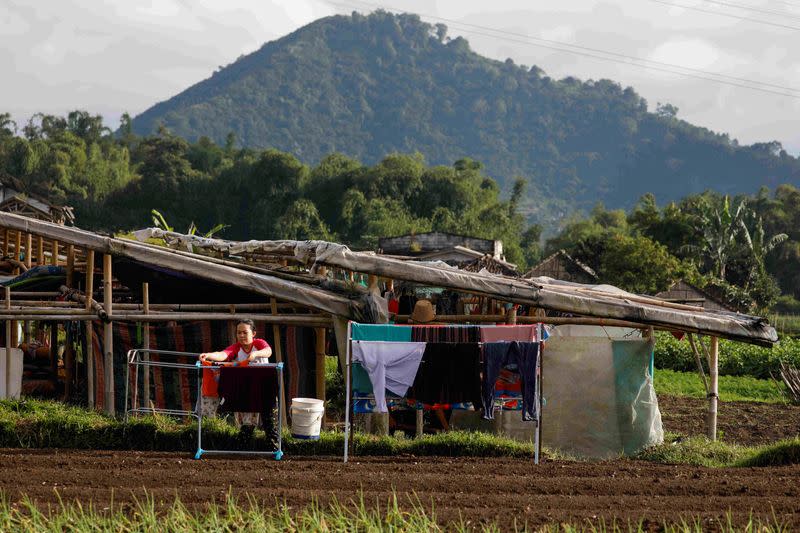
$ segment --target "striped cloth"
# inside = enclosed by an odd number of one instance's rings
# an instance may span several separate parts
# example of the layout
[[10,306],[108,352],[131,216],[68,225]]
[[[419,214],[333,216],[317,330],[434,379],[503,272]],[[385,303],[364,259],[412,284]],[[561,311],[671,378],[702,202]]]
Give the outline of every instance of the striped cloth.
[[448,343],[476,343],[480,342],[480,328],[477,326],[415,326],[411,328],[412,341],[417,342]]

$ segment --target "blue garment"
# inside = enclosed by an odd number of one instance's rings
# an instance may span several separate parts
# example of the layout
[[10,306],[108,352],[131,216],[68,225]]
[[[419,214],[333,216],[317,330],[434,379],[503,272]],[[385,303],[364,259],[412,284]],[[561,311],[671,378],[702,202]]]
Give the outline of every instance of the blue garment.
[[483,384],[482,395],[484,411],[483,418],[489,420],[493,419],[494,396],[495,385],[501,369],[512,364],[517,365],[521,377],[523,406],[522,415],[524,421],[534,420],[536,416],[536,371],[539,354],[539,342],[508,342],[486,343],[483,346]]

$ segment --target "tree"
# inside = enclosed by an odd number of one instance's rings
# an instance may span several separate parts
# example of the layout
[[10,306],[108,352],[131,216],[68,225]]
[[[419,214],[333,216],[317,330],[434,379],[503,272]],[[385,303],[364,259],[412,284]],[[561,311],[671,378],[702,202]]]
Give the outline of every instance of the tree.
[[732,209],[727,194],[721,202],[705,197],[701,198],[700,212],[696,220],[696,228],[701,235],[702,241],[701,245],[685,245],[684,249],[706,258],[711,264],[713,274],[724,281],[728,262],[740,246],[737,237],[741,230],[743,220],[747,212],[746,205],[746,200],[743,199]]
[[632,237],[618,234],[608,238],[599,261],[598,276],[602,282],[611,284],[634,293],[653,294],[667,289],[674,281],[692,275],[692,267],[683,263],[669,253],[665,247],[643,236]]

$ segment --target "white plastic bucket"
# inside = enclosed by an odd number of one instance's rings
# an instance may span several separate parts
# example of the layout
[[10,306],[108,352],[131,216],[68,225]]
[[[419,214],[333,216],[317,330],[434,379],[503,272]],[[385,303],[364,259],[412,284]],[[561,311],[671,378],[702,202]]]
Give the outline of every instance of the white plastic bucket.
[[324,415],[324,400],[309,398],[293,398],[290,411],[292,422],[292,436],[299,439],[314,440],[319,439],[321,426]]

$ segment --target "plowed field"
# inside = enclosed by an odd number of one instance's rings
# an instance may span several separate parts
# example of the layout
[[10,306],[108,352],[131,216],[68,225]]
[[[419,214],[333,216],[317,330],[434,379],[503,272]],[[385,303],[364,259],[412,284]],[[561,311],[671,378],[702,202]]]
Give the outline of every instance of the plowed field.
[[504,529],[525,523],[531,526],[544,523],[601,518],[623,520],[678,520],[695,516],[714,521],[730,512],[736,522],[746,522],[751,513],[770,521],[773,511],[783,522],[800,528],[800,466],[754,469],[713,469],[655,464],[625,460],[604,463],[548,462],[538,466],[521,459],[436,458],[424,457],[358,458],[346,465],[334,458],[285,457],[283,461],[210,457],[197,462],[184,453],[176,453],[0,450],[0,489],[15,500],[25,493],[42,504],[76,500],[107,506],[110,501],[123,504],[142,497],[145,491],[166,504],[177,494],[189,506],[200,506],[210,501],[223,502],[230,486],[236,495],[247,493],[270,506],[277,500],[299,507],[316,498],[324,502],[335,496],[341,503],[357,497],[361,490],[367,502],[386,502],[393,492],[407,505],[412,496],[428,507],[432,504],[438,519],[444,523],[462,518],[473,524],[496,520]]

